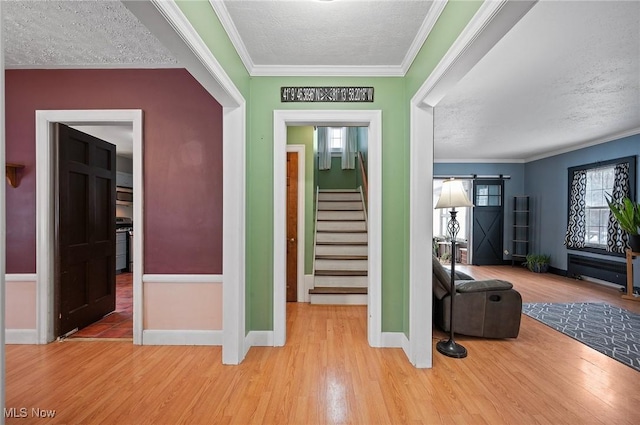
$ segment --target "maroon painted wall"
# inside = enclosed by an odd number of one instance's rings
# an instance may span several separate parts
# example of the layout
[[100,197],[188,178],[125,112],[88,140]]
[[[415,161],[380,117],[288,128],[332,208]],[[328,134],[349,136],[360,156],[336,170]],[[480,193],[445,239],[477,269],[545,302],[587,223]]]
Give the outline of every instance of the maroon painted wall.
[[24,164],[18,189],[6,184],[7,236],[6,273],[35,273],[36,222],[35,110],[70,109],[143,109],[144,165],[145,274],[222,274],[222,108],[185,69],[162,69],[158,70],[7,70],[5,75],[6,123],[6,161]]

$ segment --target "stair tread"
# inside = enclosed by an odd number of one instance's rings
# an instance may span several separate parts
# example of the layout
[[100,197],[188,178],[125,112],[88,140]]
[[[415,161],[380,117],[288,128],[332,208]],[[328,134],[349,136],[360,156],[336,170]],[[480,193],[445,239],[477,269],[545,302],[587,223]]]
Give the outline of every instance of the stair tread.
[[330,260],[367,260],[369,256],[365,255],[355,255],[325,254],[317,254],[315,258],[317,259]]
[[338,246],[352,245],[355,246],[365,246],[369,244],[366,242],[358,242],[346,241],[344,242],[316,242],[316,245],[329,246],[333,245]]
[[368,270],[324,270],[320,269],[315,271],[314,274],[316,276],[368,276]]
[[309,294],[340,294],[338,295],[347,294],[367,294],[368,292],[367,288],[359,287],[316,287],[309,290]]

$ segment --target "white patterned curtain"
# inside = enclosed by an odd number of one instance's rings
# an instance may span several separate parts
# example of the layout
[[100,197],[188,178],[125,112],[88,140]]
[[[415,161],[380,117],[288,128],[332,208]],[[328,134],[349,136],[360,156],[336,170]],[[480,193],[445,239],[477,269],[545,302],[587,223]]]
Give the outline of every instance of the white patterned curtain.
[[318,152],[318,170],[329,170],[331,167],[331,149],[329,139],[329,132],[327,127],[318,127],[317,130]]
[[343,133],[342,143],[343,141],[342,152],[342,169],[355,169],[355,155],[357,151],[358,147],[358,127],[346,127],[346,138]]
[[584,248],[585,244],[586,227],[585,212],[586,203],[585,199],[586,193],[586,170],[579,170],[574,172],[571,188],[570,198],[569,217],[568,225],[565,237],[564,244],[569,248]]
[[[607,251],[619,253],[623,253],[628,246],[628,237],[626,232],[621,229],[613,214],[610,213],[609,216],[607,230]],[[615,166],[613,187],[611,195],[612,202],[619,203],[626,197],[629,196],[630,191],[629,184],[629,163],[622,163]]]

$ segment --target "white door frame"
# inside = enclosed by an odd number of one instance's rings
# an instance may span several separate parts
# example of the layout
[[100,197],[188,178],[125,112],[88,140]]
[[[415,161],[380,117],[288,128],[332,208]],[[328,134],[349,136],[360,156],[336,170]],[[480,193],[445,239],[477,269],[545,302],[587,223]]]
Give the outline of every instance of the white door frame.
[[135,199],[133,209],[133,220],[137,229],[134,239],[133,258],[133,344],[142,344],[142,286],[144,225],[143,220],[143,126],[143,110],[37,110],[36,114],[36,165],[37,172],[36,181],[36,271],[37,278],[36,289],[37,332],[39,344],[45,344],[54,340],[54,256],[55,248],[54,239],[55,219],[54,215],[55,199],[54,185],[56,169],[56,157],[54,123],[61,123],[72,125],[132,124],[133,128],[133,187]]
[[306,202],[305,195],[305,175],[306,149],[305,145],[294,144],[286,146],[286,153],[293,152],[298,153],[298,193],[297,222],[297,279],[297,302],[305,302],[305,279],[304,279],[306,243],[305,234],[305,224],[306,215],[305,206]]
[[[410,247],[409,345],[404,349],[413,365],[420,368],[432,368],[432,261],[425,261],[431,251],[433,210],[433,180],[434,108],[445,96],[484,56],[535,4],[536,0],[509,1],[485,1],[466,27],[411,100],[410,107]],[[424,285],[425,280],[430,284]]]
[[273,164],[274,175],[273,190],[274,210],[273,236],[274,257],[273,270],[273,346],[284,346],[286,338],[286,157],[287,126],[317,125],[336,126],[355,126],[368,127],[369,154],[368,159],[369,202],[368,219],[369,226],[368,297],[368,336],[369,344],[374,347],[380,347],[382,331],[381,324],[381,235],[382,231],[381,220],[381,181],[382,114],[380,110],[274,110],[274,155]]

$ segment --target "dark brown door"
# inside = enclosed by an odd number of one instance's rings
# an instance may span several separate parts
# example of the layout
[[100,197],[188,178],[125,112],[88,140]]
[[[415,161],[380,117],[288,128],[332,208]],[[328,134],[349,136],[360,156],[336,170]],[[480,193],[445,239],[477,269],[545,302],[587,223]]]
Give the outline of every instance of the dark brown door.
[[294,152],[288,152],[287,155],[287,292],[286,296],[287,302],[297,302],[297,270],[298,266],[297,257],[298,248],[297,244],[298,220],[298,153]]
[[55,284],[57,316],[56,336],[63,335],[76,328],[83,328],[115,310],[115,237],[116,147],[111,144],[61,124],[57,124],[58,144],[58,168],[56,184],[56,280]]

